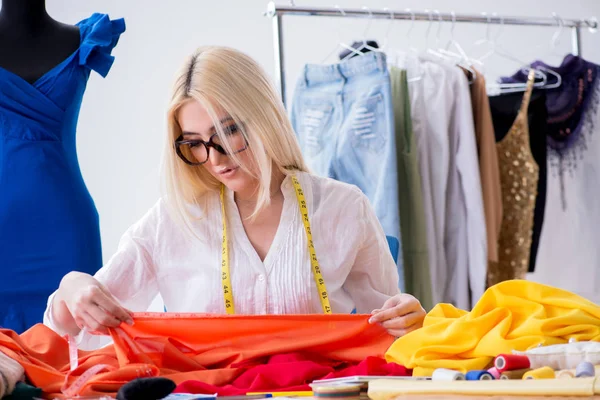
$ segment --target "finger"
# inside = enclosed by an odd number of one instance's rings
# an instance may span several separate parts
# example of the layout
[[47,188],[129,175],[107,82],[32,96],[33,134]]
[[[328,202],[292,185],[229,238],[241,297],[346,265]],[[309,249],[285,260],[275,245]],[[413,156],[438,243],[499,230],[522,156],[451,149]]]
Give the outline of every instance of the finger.
[[422,315],[417,312],[412,312],[403,316],[390,319],[386,321],[382,322],[382,326],[386,329],[405,329],[417,323],[422,319]]
[[387,331],[390,335],[398,338],[402,337],[411,332],[419,328],[419,324],[415,324],[411,326],[403,329],[388,329]]
[[109,294],[103,292],[94,298],[94,302],[112,316],[117,319],[121,322],[125,322],[130,325],[132,325],[133,321],[131,316],[129,312],[119,305],[117,301]]
[[379,311],[383,311],[380,309],[374,309],[371,313],[372,315],[381,312]]
[[370,320],[372,322],[382,322],[394,318],[408,314],[413,311],[416,305],[415,302],[409,302],[397,304],[394,308],[386,309],[372,316]]
[[398,296],[394,296],[389,298],[383,303],[382,310],[389,309],[395,307],[401,301]]
[[82,330],[86,329],[91,332],[98,332],[108,334],[107,328],[100,324],[98,322],[90,313],[84,311],[79,314],[79,318],[81,322],[80,322],[82,326]]
[[103,309],[97,305],[89,308],[86,312],[94,319],[95,323],[101,326],[109,327],[113,328],[117,327],[121,324],[120,320]]

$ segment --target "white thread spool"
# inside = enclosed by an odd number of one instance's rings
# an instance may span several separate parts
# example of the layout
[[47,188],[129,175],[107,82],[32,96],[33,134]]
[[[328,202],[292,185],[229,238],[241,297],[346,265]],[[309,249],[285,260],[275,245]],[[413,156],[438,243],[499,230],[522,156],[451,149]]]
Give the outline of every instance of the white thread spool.
[[449,369],[442,368],[438,368],[433,372],[432,376],[432,380],[443,381],[448,381],[465,380],[465,376],[461,372]]

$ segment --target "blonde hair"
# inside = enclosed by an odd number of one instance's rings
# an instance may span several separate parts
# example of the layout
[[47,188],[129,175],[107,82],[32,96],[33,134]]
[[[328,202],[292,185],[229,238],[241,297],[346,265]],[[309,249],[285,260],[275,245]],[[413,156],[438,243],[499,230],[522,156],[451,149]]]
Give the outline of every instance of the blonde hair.
[[[207,192],[219,190],[221,184],[201,166],[192,166],[184,163],[177,155],[174,149],[174,142],[182,133],[178,118],[178,111],[183,104],[191,100],[199,102],[208,112],[222,143],[228,143],[216,111],[224,112],[233,119],[247,141],[251,161],[258,167],[254,177],[258,180],[257,201],[254,215],[270,204],[273,165],[286,175],[293,171],[307,171],[298,142],[282,102],[263,69],[253,59],[241,52],[231,48],[207,46],[198,49],[186,59],[176,78],[168,114],[168,133],[163,160],[163,182],[166,193],[165,199],[177,218],[191,229],[192,216],[189,205],[194,204],[203,208],[201,200]],[[230,157],[247,172],[251,172],[229,148]]]

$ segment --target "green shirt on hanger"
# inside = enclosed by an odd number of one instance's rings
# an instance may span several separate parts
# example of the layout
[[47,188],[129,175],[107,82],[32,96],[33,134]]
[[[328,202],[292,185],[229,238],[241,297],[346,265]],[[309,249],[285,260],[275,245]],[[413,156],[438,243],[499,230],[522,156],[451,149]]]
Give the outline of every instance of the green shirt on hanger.
[[407,71],[392,66],[390,73],[394,114],[398,167],[398,180],[399,206],[406,292],[418,298],[425,309],[430,310],[433,306],[431,290],[431,279],[428,258],[428,250],[425,213],[415,139],[413,134],[411,116]]

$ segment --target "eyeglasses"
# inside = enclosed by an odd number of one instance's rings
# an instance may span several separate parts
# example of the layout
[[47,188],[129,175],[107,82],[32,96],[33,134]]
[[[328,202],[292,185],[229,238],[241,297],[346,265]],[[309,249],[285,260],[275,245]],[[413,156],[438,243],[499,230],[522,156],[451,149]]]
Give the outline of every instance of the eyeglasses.
[[217,133],[213,134],[207,142],[198,139],[190,140],[183,140],[183,135],[181,135],[175,140],[174,144],[177,155],[187,164],[195,166],[204,164],[208,161],[209,153],[209,149],[213,148],[220,153],[224,155],[237,154],[247,149],[248,144],[245,138],[242,134],[238,126],[234,124],[223,128],[225,132],[227,143],[232,150],[232,154],[227,151],[227,145],[222,142]]

